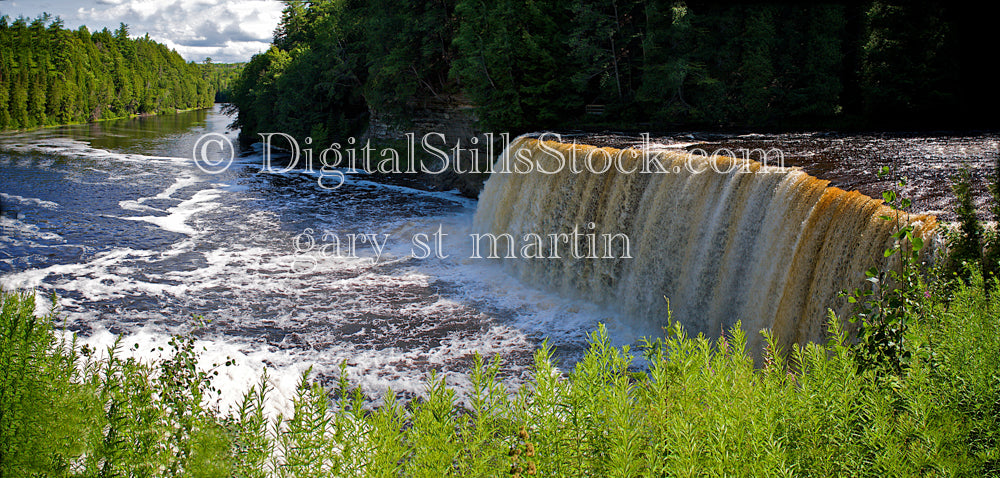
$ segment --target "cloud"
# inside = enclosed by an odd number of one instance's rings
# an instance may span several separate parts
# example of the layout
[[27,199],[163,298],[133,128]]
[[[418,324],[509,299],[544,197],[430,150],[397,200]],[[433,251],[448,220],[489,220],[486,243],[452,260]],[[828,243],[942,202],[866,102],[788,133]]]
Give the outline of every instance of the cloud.
[[178,39],[177,43],[181,45],[203,47],[224,45],[229,42],[236,43],[247,42],[268,43],[271,39],[271,32],[247,31],[238,22],[223,23],[227,20],[206,20],[194,30],[195,37]]
[[34,17],[46,11],[63,19],[67,28],[85,25],[93,32],[106,27],[113,30],[121,23],[127,24],[132,35],[137,37],[145,35],[178,51],[187,61],[199,61],[209,56],[216,62],[228,62],[247,61],[252,54],[267,50],[274,30],[280,20],[283,4],[277,0],[96,0],[84,2],[76,0],[50,0],[24,5],[20,2],[9,2],[13,6],[18,6],[21,11],[11,13]]

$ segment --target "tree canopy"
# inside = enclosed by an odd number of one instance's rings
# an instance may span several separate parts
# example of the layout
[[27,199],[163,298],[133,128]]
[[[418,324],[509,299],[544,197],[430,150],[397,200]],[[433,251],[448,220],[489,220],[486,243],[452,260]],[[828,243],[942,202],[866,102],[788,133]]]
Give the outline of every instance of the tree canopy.
[[1000,102],[986,75],[979,73],[982,47],[994,41],[985,22],[956,4],[937,2],[836,2],[808,5],[781,2],[745,4],[727,2],[655,0],[377,0],[369,2],[354,0],[287,1],[271,50],[256,56],[233,87],[232,101],[245,136],[261,131],[279,131],[323,140],[363,131],[371,113],[404,125],[412,118],[413,106],[423,99],[452,95],[474,104],[483,127],[513,132],[547,128],[613,125],[644,127],[747,127],[751,128],[965,126],[996,122],[993,112]]
[[144,36],[132,39],[125,23],[113,32],[107,29],[92,33],[84,26],[74,31],[66,29],[60,19],[43,15],[32,20],[20,17],[12,21],[6,16],[0,17],[0,130],[27,128],[130,116],[136,114],[173,112],[182,109],[210,107],[216,93],[198,64],[185,62],[178,53]]

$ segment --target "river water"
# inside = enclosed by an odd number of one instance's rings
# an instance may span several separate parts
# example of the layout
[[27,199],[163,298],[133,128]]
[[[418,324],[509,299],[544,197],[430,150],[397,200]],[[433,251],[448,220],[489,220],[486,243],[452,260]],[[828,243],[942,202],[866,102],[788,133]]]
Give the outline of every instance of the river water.
[[[578,355],[598,321],[608,322],[626,342],[641,334],[616,321],[614,312],[522,284],[505,273],[498,264],[471,257],[467,235],[476,203],[451,192],[428,192],[369,181],[363,176],[352,176],[335,191],[318,187],[314,174],[261,172],[262,157],[259,151],[242,155],[222,174],[209,174],[193,163],[193,146],[204,133],[225,133],[230,118],[215,110],[5,134],[0,141],[0,189],[3,208],[0,242],[0,287],[35,289],[39,295],[58,294],[61,315],[84,342],[102,349],[112,343],[113,334],[124,334],[123,346],[146,358],[154,358],[170,334],[185,332],[197,324],[205,366],[235,358],[238,366],[221,368],[220,386],[236,397],[267,367],[280,393],[286,393],[308,366],[323,380],[334,378],[345,360],[350,380],[375,396],[388,388],[403,392],[420,392],[425,374],[432,369],[445,372],[451,384],[461,387],[474,353],[504,356],[506,378],[517,382],[530,364],[534,350],[547,338],[569,360]],[[354,255],[347,248],[350,235],[375,235],[382,253],[358,239]],[[424,233],[433,253],[427,259],[411,239]],[[442,234],[441,259],[432,241],[439,230]]]
[[[716,154],[759,161],[766,156],[768,163],[802,168],[808,174],[830,181],[830,185],[849,191],[856,190],[878,199],[885,189],[898,189],[896,182],[905,178],[902,196],[912,199],[914,212],[933,214],[945,221],[954,221],[954,203],[950,187],[953,176],[962,168],[969,168],[975,201],[984,218],[989,219],[989,193],[987,187],[1000,147],[1000,133],[988,131],[959,133],[948,132],[926,133],[838,133],[832,132],[769,134],[736,134],[696,132],[650,137],[648,143],[706,155]],[[568,140],[577,139],[582,143],[620,147],[641,147],[643,142],[637,135],[621,134],[586,135],[565,135]],[[876,174],[884,167],[890,168],[891,175],[881,178]]]
[[[0,240],[0,286],[58,294],[60,315],[82,341],[103,350],[120,334],[127,352],[154,359],[169,336],[196,328],[206,367],[233,357],[238,365],[221,368],[218,383],[230,404],[267,368],[280,397],[287,395],[302,372],[310,367],[321,380],[333,380],[345,361],[349,380],[374,397],[387,389],[418,394],[430,369],[443,371],[452,385],[464,388],[474,352],[504,357],[504,377],[513,383],[524,379],[535,349],[547,339],[564,365],[570,365],[585,346],[588,333],[604,321],[616,343],[633,343],[639,336],[659,333],[648,322],[625,319],[611,303],[603,306],[520,282],[495,262],[472,258],[469,236],[477,203],[451,192],[429,192],[376,182],[363,175],[351,176],[336,190],[318,187],[316,175],[303,172],[261,172],[263,159],[260,149],[244,151],[225,172],[210,175],[191,159],[197,142],[205,133],[234,138],[225,128],[232,119],[216,110],[61,127],[0,136],[0,199],[3,207]],[[985,178],[997,136],[896,138],[807,136],[698,138],[683,135],[656,140],[680,148],[787,148],[789,161],[847,188],[876,189],[882,185],[872,173],[877,165],[904,157],[901,168],[917,175],[911,191],[924,211],[945,212],[948,206],[946,177],[958,167],[958,152],[969,158],[977,178]],[[413,245],[414,236],[427,240],[430,255]]]

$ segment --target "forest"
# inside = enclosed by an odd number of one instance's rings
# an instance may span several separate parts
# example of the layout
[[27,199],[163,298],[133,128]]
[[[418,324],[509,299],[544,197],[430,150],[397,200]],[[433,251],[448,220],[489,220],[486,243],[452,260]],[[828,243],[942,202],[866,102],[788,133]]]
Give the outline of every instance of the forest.
[[228,101],[230,84],[238,77],[245,63],[213,63],[211,58],[206,58],[201,66],[215,94],[214,101],[217,103],[227,103]]
[[204,70],[197,64],[187,62],[176,52],[148,37],[131,38],[127,26],[123,24],[113,32],[107,29],[92,33],[84,26],[76,30],[66,29],[60,19],[44,15],[34,19],[0,17],[0,130],[20,129],[109,119],[141,114],[156,114],[194,108],[210,107],[215,99],[215,91]]
[[527,2],[472,0],[355,0],[309,2],[288,0],[270,50],[254,56],[234,86],[231,99],[244,135],[253,139],[260,130],[329,139],[362,131],[373,112],[405,127],[416,104],[425,99],[453,99],[474,105],[482,127],[515,133],[546,128],[574,128],[642,130],[683,127],[777,129],[816,128],[907,128],[974,127],[989,123],[998,103],[989,80],[979,73],[982,47],[993,42],[984,19],[939,2],[844,2],[802,6],[791,3],[736,4],[721,2],[649,0],[536,0]]

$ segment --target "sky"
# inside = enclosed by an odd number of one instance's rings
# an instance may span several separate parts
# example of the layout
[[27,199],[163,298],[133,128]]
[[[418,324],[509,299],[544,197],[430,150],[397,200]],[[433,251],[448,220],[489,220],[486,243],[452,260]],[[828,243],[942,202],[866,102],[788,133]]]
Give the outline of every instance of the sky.
[[148,33],[150,38],[175,50],[186,60],[200,62],[209,56],[214,63],[246,62],[254,54],[268,49],[275,28],[280,20],[283,4],[276,0],[0,0],[0,14],[15,18],[22,15],[29,18],[34,18],[45,12],[63,19],[66,28],[75,29],[84,24],[93,32],[106,27],[114,31],[122,21],[128,25],[131,36],[140,37]]

